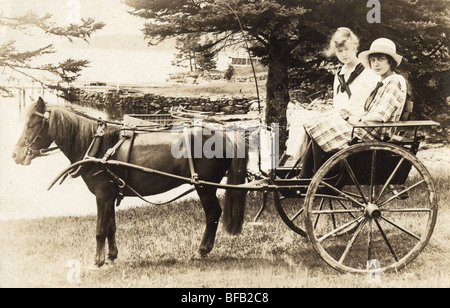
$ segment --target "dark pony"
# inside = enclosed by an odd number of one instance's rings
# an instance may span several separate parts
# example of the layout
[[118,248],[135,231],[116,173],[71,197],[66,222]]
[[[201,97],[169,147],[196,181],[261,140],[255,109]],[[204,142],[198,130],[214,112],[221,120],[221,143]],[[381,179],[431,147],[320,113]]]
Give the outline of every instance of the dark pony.
[[[58,106],[48,106],[40,99],[30,109],[23,132],[14,149],[13,158],[17,164],[28,165],[54,142],[73,164],[82,159],[89,147],[97,130],[98,122],[74,113],[66,108]],[[97,206],[97,219],[96,236],[97,246],[95,260],[96,266],[102,266],[105,261],[105,244],[107,238],[109,247],[108,258],[113,262],[117,257],[118,251],[115,239],[116,228],[115,215],[115,202],[120,192],[125,196],[136,196],[129,188],[121,189],[111,178],[110,174],[95,163],[82,167],[80,174],[90,191],[96,196]],[[128,163],[151,169],[189,178],[192,172],[188,157],[175,158],[171,153],[171,144],[186,136],[168,131],[148,133],[136,132],[133,144],[129,153]],[[235,147],[234,156],[230,158],[226,156],[209,158],[192,156],[193,167],[200,180],[218,183],[227,175],[227,184],[236,185],[245,183],[247,175],[248,146],[245,140],[245,157],[238,157],[237,152],[238,142],[233,142],[224,133],[224,142]],[[206,226],[200,246],[194,257],[203,259],[213,248],[217,229],[222,210],[216,195],[217,188],[213,186],[194,185],[198,194],[205,213]],[[185,183],[181,180],[143,172],[135,169],[118,166],[111,170],[119,176],[126,179],[126,183],[142,196],[148,196],[168,191]],[[237,234],[242,230],[246,192],[241,190],[227,190],[224,199],[224,227],[228,233]],[[98,151],[97,157],[101,158],[107,150],[114,146],[120,138],[121,126],[109,125],[106,129]],[[195,131],[191,129],[189,134],[192,141],[194,137]],[[201,136],[203,144],[206,140],[206,136]],[[111,158],[117,159],[117,154]]]

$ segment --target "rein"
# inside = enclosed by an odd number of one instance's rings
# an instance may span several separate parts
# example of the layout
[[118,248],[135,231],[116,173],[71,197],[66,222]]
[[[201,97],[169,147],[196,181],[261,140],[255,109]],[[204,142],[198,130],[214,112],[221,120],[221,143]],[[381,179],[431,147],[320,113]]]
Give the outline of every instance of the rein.
[[[116,198],[116,206],[119,206],[124,196],[124,189],[128,189],[131,193],[147,203],[154,205],[162,205],[170,203],[194,191],[194,188],[189,189],[178,196],[166,202],[153,202],[148,200],[132,187],[126,183],[126,178],[120,177],[109,167],[115,164],[110,164],[110,159],[128,138],[133,138],[129,132],[138,133],[146,133],[166,131],[172,129],[174,126],[166,126],[156,128],[157,124],[153,125],[139,126],[130,127],[121,122],[105,121],[74,110],[70,110],[77,115],[90,120],[94,120],[98,122],[97,132],[95,133],[88,149],[80,160],[72,165],[59,175],[49,188],[49,189],[60,179],[60,186],[68,176],[75,177],[79,176],[83,172],[82,167],[90,163],[95,162],[100,165],[100,171],[95,173],[95,176],[105,171],[113,181],[109,181],[116,184],[118,189],[118,194]],[[114,146],[107,150],[102,159],[95,158],[98,152],[108,124],[119,126],[114,132],[121,131],[121,137]],[[50,111],[47,110],[43,113],[37,112],[33,113],[43,118],[41,127],[38,134],[31,142],[27,143],[28,148],[27,151],[32,155],[37,152],[40,156],[59,148],[51,148],[39,150],[34,150],[30,147],[36,142],[45,126],[48,122],[50,117]],[[183,180],[188,179],[188,183],[198,186],[200,182],[192,161],[192,157],[189,156],[189,165],[191,174],[191,178],[178,177]],[[189,128],[197,127],[195,123],[184,122],[186,123],[178,123],[173,125],[183,125],[183,134],[187,145],[190,147],[190,142],[188,136]],[[144,172],[154,173],[158,174],[158,171],[145,168],[123,162],[118,161],[119,165]],[[174,174],[168,176],[175,178]]]

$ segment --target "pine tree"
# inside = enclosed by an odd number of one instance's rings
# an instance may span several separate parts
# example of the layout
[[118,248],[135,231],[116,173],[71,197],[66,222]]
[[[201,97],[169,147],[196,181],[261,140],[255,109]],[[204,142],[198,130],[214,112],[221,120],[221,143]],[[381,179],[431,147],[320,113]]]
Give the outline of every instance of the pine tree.
[[196,60],[197,68],[200,70],[204,71],[208,71],[212,70],[216,68],[216,58],[217,54],[209,40],[208,39],[205,43],[200,46],[197,50],[196,56]]
[[174,61],[172,61],[172,65],[181,67],[185,67],[189,66],[190,72],[194,72],[197,68],[196,61],[196,54],[198,49],[200,45],[200,36],[193,34],[184,34],[186,35],[181,35],[176,38],[176,44],[175,49],[177,50]]
[[[226,45],[230,40],[246,38],[254,54],[264,59],[268,67],[266,123],[278,123],[282,126],[286,124],[286,109],[289,99],[290,70],[297,68],[302,72],[302,80],[306,80],[315,74],[319,64],[326,59],[321,56],[331,34],[339,27],[345,26],[351,28],[361,37],[361,49],[368,49],[372,41],[379,37],[386,37],[395,41],[400,52],[409,60],[404,67],[413,76],[410,80],[414,88],[422,80],[435,72],[448,76],[450,62],[449,57],[450,9],[448,0],[413,1],[409,0],[381,1],[381,23],[369,23],[367,17],[370,10],[367,6],[367,1],[358,0],[178,0],[128,0],[124,2],[132,8],[131,13],[147,20],[143,31],[150,44],[156,44],[168,38],[189,33],[208,34],[213,35],[216,49]],[[239,16],[244,32],[237,21],[235,14]],[[441,85],[448,81],[436,80],[437,85]],[[283,145],[285,137],[281,133],[280,144]],[[437,102],[430,102],[434,107]]]
[[181,67],[185,67],[189,66],[191,73],[198,70],[207,71],[216,68],[216,53],[210,41],[198,34],[190,34],[192,33],[177,36],[175,49],[177,50],[174,61],[172,61],[172,65]]

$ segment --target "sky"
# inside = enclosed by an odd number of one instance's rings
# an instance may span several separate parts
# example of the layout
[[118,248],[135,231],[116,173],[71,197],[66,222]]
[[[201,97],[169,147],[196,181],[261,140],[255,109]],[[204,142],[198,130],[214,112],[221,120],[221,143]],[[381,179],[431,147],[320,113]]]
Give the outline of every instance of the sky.
[[53,16],[53,20],[59,24],[68,24],[78,19],[92,17],[107,24],[103,30],[107,33],[120,33],[139,34],[143,24],[142,20],[127,13],[129,7],[121,2],[123,0],[1,0],[1,10],[10,16],[14,16],[21,15],[30,10],[40,14],[44,14],[49,13]]
[[10,17],[22,16],[29,10],[42,15],[48,13],[52,15],[52,21],[62,26],[74,23],[81,18],[87,18],[91,17],[106,24],[103,29],[93,34],[89,43],[79,40],[71,43],[66,39],[44,34],[37,31],[25,34],[3,27],[0,31],[0,41],[16,40],[16,46],[22,50],[30,50],[53,44],[58,53],[41,58],[40,61],[53,62],[58,62],[68,58],[79,59],[86,59],[90,61],[90,67],[84,70],[80,79],[88,81],[98,81],[124,83],[153,82],[163,82],[174,69],[170,64],[173,58],[174,45],[173,41],[156,46],[149,47],[141,30],[144,25],[145,21],[128,13],[129,7],[122,3],[122,0],[0,0],[0,14]]

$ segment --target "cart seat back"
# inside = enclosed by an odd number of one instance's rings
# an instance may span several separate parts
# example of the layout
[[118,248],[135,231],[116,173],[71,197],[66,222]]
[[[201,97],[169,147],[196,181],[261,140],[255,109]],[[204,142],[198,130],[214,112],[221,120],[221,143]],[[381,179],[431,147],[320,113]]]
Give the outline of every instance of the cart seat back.
[[[401,142],[407,142],[405,143],[411,142],[411,139],[408,133],[404,128],[402,129],[398,127],[394,129],[392,135],[388,138],[394,140],[394,141]],[[404,105],[404,107],[400,118],[399,121],[408,121],[410,118],[413,111],[414,104],[411,100],[407,100]]]
[[408,99],[405,103],[400,119],[400,121],[408,121],[410,118],[410,116],[413,111],[414,104],[413,101],[409,100]]

